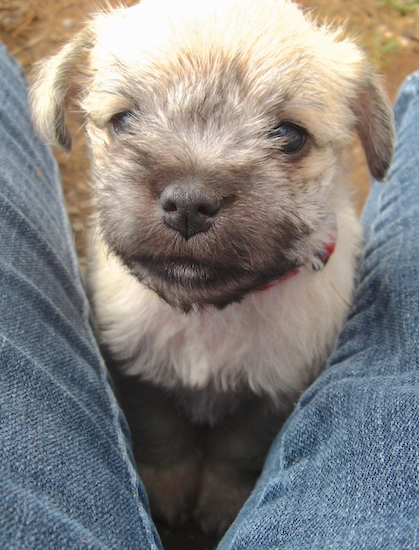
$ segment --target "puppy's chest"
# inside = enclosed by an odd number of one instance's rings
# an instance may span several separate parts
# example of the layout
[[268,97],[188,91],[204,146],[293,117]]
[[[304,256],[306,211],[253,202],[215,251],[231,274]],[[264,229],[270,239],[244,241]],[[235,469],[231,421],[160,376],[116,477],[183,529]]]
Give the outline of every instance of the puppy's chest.
[[[158,315],[144,327],[139,328],[139,339],[138,354],[133,360],[130,370],[137,372],[147,379],[168,387],[181,386],[185,388],[202,390],[208,387],[230,389],[236,390],[239,385],[248,385],[245,372],[246,358],[251,354],[256,357],[257,344],[251,345],[259,328],[257,320],[251,323],[242,318],[227,319],[221,315],[204,314],[193,315],[169,315],[163,319]],[[185,402],[190,400],[192,394],[184,393]],[[205,396],[213,394],[210,390]],[[263,359],[262,355],[256,362]]]
[[[120,318],[121,322],[114,325],[119,334],[108,335],[114,356],[122,360],[128,347],[136,349],[126,363],[125,371],[171,390],[184,388],[183,401],[196,404],[193,408],[199,409],[198,401],[212,403],[221,408],[230,406],[231,398],[218,403],[213,394],[241,393],[245,390],[260,395],[268,395],[275,400],[279,394],[290,394],[302,388],[323,360],[326,349],[324,340],[320,350],[318,335],[312,335],[312,326],[304,314],[300,318],[289,315],[289,307],[279,307],[279,303],[272,303],[272,290],[270,294],[259,300],[253,297],[246,303],[235,304],[223,311],[213,310],[201,313],[184,315],[174,312],[164,304],[159,308],[139,314],[133,323],[133,317]],[[301,339],[305,340],[305,344],[301,346]],[[133,334],[133,326],[137,327]]]
[[180,409],[193,423],[214,426],[224,418],[235,414],[256,400],[261,400],[261,406],[271,406],[278,405],[277,400],[280,384],[268,373],[272,371],[280,372],[279,349],[267,350],[266,343],[255,341],[258,330],[257,321],[247,323],[243,320],[227,323],[205,316],[198,319],[189,319],[173,324],[161,325],[144,338],[137,357],[131,364],[130,370],[138,373],[144,379],[165,388]]

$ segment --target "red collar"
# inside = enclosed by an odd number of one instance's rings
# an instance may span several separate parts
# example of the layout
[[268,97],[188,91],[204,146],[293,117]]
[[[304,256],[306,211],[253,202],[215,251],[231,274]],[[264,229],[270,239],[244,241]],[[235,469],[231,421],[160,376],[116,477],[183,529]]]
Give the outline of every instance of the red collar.
[[[330,258],[334,251],[336,246],[337,236],[337,228],[335,224],[331,229],[328,240],[325,244],[321,252],[317,253],[316,255],[321,261],[323,267],[325,266]],[[316,268],[313,264],[313,269],[317,270]]]
[[[331,230],[327,241],[320,252],[318,252],[314,255],[320,260],[320,263],[312,263],[312,270],[318,271],[322,270],[327,263],[334,251],[336,246],[337,236],[337,228],[335,224]],[[271,282],[251,292],[257,292],[269,289],[276,285],[289,279],[298,274],[301,268],[296,268],[284,276],[277,280]]]

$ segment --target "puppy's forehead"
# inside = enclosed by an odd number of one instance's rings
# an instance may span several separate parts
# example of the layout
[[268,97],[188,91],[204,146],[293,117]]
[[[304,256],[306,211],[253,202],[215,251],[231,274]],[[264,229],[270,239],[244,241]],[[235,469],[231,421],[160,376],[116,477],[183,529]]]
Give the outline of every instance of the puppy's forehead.
[[318,116],[329,126],[343,125],[348,117],[348,110],[340,97],[350,97],[358,78],[357,69],[361,57],[356,47],[349,42],[336,40],[334,35],[308,21],[293,3],[283,0],[143,0],[139,5],[98,17],[94,23],[97,41],[92,53],[92,67],[95,75],[93,88],[114,95],[133,96],[133,89],[167,92],[181,83],[183,89],[207,82],[208,93],[229,93],[230,97],[239,91],[250,100],[253,96],[266,111],[273,110],[284,104],[289,112],[295,112],[310,125],[310,116],[314,127]]

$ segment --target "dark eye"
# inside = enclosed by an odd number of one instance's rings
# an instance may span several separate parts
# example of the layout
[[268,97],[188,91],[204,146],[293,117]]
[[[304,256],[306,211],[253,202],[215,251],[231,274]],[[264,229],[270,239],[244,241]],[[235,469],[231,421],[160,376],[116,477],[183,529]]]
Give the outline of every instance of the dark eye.
[[128,130],[129,122],[133,118],[133,114],[129,111],[115,114],[110,120],[110,124],[112,128],[116,134],[120,134]]
[[307,138],[307,134],[304,129],[292,123],[283,123],[269,133],[269,137],[272,139],[278,140],[279,149],[285,154],[291,155],[300,151],[303,147]]

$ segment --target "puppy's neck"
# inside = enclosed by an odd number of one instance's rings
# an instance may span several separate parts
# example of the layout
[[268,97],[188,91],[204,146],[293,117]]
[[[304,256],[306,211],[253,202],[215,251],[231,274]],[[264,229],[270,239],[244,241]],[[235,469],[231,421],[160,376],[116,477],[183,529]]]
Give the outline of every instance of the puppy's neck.
[[[311,260],[311,269],[315,271],[321,271],[326,265],[336,248],[337,234],[337,227],[335,222],[330,231],[329,236],[321,251],[317,252]],[[255,290],[251,291],[251,293],[256,292],[260,292],[271,288],[291,278],[300,272],[301,268],[297,268],[292,270],[284,276],[261,287]]]

